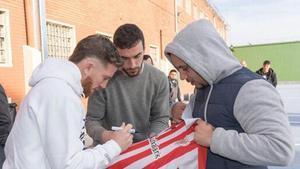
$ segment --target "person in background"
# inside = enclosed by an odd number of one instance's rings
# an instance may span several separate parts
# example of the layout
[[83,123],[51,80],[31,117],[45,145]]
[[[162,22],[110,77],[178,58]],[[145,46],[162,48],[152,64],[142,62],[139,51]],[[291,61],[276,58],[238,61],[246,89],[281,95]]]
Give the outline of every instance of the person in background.
[[8,137],[5,148],[6,159],[2,169],[65,169],[84,168],[95,169],[106,168],[109,162],[132,144],[132,135],[128,132],[132,128],[132,124],[122,124],[121,130],[114,133],[110,140],[103,144],[92,148],[84,149],[84,108],[81,101],[82,96],[88,97],[92,92],[98,88],[105,88],[108,81],[122,64],[122,60],[118,54],[116,49],[111,41],[105,37],[97,34],[91,35],[83,39],[78,43],[69,60],[62,60],[50,58],[41,63],[34,71],[28,84],[32,87],[26,96],[21,105],[11,132]]
[[6,94],[4,89],[2,85],[0,83],[0,168],[2,168],[3,163],[5,159],[5,155],[4,150],[5,144],[11,128],[12,122],[12,120],[9,111],[9,106]]
[[170,105],[174,104],[175,102],[182,101],[181,96],[179,84],[177,78],[176,80],[177,75],[177,71],[175,69],[171,69],[173,70],[170,70],[168,78],[169,82],[170,94]]
[[145,54],[143,57],[144,62],[151,65],[154,65],[152,58],[150,55]]
[[172,119],[173,115],[174,117],[181,116],[182,113],[186,106],[186,104],[182,102],[180,90],[178,80],[176,79],[177,75],[177,71],[175,69],[171,69],[173,70],[170,70],[168,78],[169,82],[169,88],[170,92],[169,99],[170,108],[172,117],[171,116],[171,121],[172,123],[176,123],[180,121],[177,121],[177,118]]
[[137,132],[133,134],[134,138],[133,142],[137,142],[146,139],[159,133],[163,130],[168,127],[169,117],[169,94],[168,79],[164,73],[151,65],[145,64],[143,59],[145,47],[145,42],[143,33],[140,28],[133,24],[123,24],[115,32],[113,42],[117,48],[119,55],[124,59],[124,64],[121,69],[117,72],[111,80],[108,87],[105,89],[95,91],[89,98],[86,122],[87,133],[93,138],[94,144],[104,143],[109,140],[114,136],[114,132],[111,131],[112,127],[120,125],[123,121],[126,122],[131,123],[136,131]]
[[269,82],[275,87],[277,86],[277,77],[275,71],[269,66],[271,66],[271,62],[269,60],[265,60],[263,63],[262,69],[261,67],[260,69],[255,72],[260,75]]
[[184,117],[200,118],[197,122],[194,138],[195,142],[208,148],[206,167],[208,169],[266,169],[270,165],[284,166],[289,164],[293,159],[295,152],[295,146],[292,133],[290,129],[288,119],[280,95],[274,87],[260,76],[243,67],[232,53],[213,25],[207,20],[203,19],[194,22],[190,24],[178,33],[171,43],[168,44],[165,49],[165,55],[179,72],[181,80],[185,80],[198,88],[194,98],[187,107],[190,111],[186,111]]

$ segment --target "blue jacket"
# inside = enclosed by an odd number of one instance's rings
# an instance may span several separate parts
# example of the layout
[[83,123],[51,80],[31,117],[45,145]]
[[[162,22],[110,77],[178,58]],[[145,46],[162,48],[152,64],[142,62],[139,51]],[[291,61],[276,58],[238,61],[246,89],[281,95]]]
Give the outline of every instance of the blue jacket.
[[[233,108],[234,102],[239,91],[242,86],[247,82],[251,80],[261,78],[246,68],[242,68],[242,69],[234,73],[213,86],[213,89],[210,98],[207,98],[211,85],[201,90],[198,90],[195,100],[194,104],[193,117],[198,118],[204,119],[204,112],[206,100],[209,99],[207,109],[207,122],[216,127],[221,127],[227,130],[235,130],[240,133],[244,131],[237,120],[235,118],[233,114]],[[207,169],[263,169],[268,168],[261,166],[251,166],[232,160],[213,153],[209,150],[207,155]]]
[[[195,105],[195,113],[194,117],[202,117],[215,127],[211,139],[208,166],[217,168],[228,165],[227,168],[235,168],[249,167],[240,163],[252,166],[288,165],[294,157],[295,147],[292,133],[289,127],[288,119],[283,106],[281,98],[277,90],[268,82],[249,70],[243,69],[237,58],[233,56],[227,45],[211,23],[206,20],[199,20],[190,24],[177,34],[173,41],[166,46],[165,53],[168,59],[173,63],[176,68],[180,68],[181,77],[191,83],[196,84],[199,89],[197,101],[194,105],[190,101],[188,108],[192,110],[187,113],[192,118],[192,111]],[[172,54],[180,60],[175,63],[170,54]],[[206,82],[212,87],[203,87],[206,83]],[[215,153],[212,158],[211,152]],[[184,70],[187,65],[188,69]]]

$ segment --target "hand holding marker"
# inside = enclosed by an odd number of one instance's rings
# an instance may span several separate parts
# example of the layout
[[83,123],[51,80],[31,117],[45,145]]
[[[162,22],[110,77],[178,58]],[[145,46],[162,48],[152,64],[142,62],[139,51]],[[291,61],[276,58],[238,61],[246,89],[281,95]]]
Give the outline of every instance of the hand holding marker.
[[[112,126],[111,130],[112,129],[114,131],[118,131],[124,129],[122,127]],[[129,131],[131,134],[136,133],[135,130],[136,129],[130,129],[130,131]]]

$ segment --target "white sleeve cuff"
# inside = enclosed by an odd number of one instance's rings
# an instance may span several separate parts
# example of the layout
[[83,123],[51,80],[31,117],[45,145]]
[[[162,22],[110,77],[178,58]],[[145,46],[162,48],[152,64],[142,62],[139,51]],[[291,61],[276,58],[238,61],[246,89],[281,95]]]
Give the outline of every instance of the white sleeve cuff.
[[99,145],[95,147],[97,148],[99,146],[100,149],[100,147],[104,149],[105,149],[106,153],[107,153],[108,157],[107,157],[110,162],[114,157],[115,157],[121,153],[121,148],[114,140],[110,140],[108,141],[102,145]]

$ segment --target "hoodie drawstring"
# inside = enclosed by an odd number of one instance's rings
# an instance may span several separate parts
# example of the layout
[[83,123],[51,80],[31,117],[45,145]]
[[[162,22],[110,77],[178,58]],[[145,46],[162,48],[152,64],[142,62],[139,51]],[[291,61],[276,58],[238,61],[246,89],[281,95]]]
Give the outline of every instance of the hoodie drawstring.
[[204,114],[204,119],[206,123],[207,121],[207,108],[210,97],[213,89],[213,84],[210,85],[210,90],[207,97],[205,105]]

